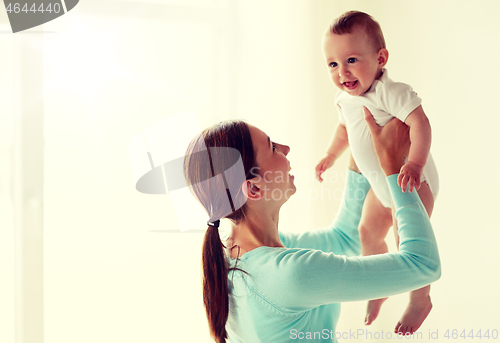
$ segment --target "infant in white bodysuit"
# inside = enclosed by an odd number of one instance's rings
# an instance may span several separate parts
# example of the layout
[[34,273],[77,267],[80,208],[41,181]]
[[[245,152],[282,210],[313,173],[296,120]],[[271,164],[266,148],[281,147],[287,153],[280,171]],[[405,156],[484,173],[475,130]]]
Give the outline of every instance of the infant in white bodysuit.
[[[387,185],[372,144],[371,135],[364,119],[365,112],[372,114],[378,125],[383,126],[391,119],[400,120],[409,126],[411,144],[407,161],[401,169],[398,180],[403,192],[416,190],[430,217],[439,186],[437,171],[430,155],[431,131],[429,121],[422,108],[420,99],[409,85],[391,81],[385,68],[388,58],[388,53],[380,26],[370,15],[361,12],[350,11],[336,19],[323,36],[323,52],[331,80],[340,90],[334,99],[339,111],[339,121],[326,153],[316,167],[316,177],[322,183],[322,173],[332,166],[336,159],[350,146],[352,155],[361,173],[369,180],[371,188],[366,198],[359,229],[363,256],[388,252],[385,237],[392,223],[399,244],[393,206]],[[431,286],[426,286],[410,293],[410,301],[405,312],[395,327],[395,332],[401,334],[412,333],[419,328],[431,310],[432,305],[429,294]],[[371,324],[378,314],[384,299],[369,300],[365,321],[366,326]]]

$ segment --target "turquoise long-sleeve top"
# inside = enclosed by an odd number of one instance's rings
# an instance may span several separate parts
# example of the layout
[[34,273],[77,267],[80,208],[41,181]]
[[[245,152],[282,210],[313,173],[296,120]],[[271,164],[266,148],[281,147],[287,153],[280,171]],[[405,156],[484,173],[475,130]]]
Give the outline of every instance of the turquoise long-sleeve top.
[[[246,253],[238,259],[237,264],[245,273],[237,270],[229,272],[230,311],[227,326],[230,342],[262,343],[296,342],[336,342],[335,331],[340,312],[340,302],[375,299],[413,290],[434,282],[440,277],[440,263],[437,246],[427,213],[416,192],[403,193],[397,183],[397,175],[388,176],[387,180],[395,206],[399,229],[400,243],[398,252],[363,257],[359,257],[360,247],[358,228],[365,196],[370,187],[364,176],[349,170],[340,209],[331,226],[298,234],[279,232],[281,240],[286,248],[262,246]],[[234,267],[237,259],[230,259],[230,266]]]

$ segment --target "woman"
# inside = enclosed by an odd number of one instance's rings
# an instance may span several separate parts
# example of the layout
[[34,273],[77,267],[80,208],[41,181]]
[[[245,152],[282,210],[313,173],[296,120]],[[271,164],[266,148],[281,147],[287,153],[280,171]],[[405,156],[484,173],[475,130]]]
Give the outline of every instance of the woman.
[[[416,193],[403,193],[397,183],[397,175],[404,162],[409,146],[408,128],[394,119],[383,128],[379,128],[368,111],[365,117],[372,133],[375,148],[392,194],[399,226],[400,245],[398,253],[361,257],[345,257],[359,255],[360,247],[357,229],[365,196],[370,186],[363,176],[349,169],[341,210],[331,226],[297,235],[278,231],[279,209],[295,191],[293,176],[289,175],[290,164],[286,156],[291,148],[270,141],[268,136],[257,128],[243,122],[225,122],[208,129],[192,141],[185,158],[185,176],[195,195],[208,212],[209,220],[203,247],[203,285],[204,301],[211,334],[217,342],[225,342],[229,334],[230,342],[286,342],[304,338],[309,342],[336,342],[335,329],[340,310],[340,302],[375,299],[412,290],[433,282],[440,277],[440,264],[437,247],[427,213]],[[246,177],[239,178],[234,160],[223,153],[216,153],[212,148],[230,147],[238,150]],[[219,219],[224,217],[232,221],[232,229],[228,240],[223,245],[218,232]],[[231,209],[227,215],[228,197]],[[356,170],[352,161],[350,168]]]

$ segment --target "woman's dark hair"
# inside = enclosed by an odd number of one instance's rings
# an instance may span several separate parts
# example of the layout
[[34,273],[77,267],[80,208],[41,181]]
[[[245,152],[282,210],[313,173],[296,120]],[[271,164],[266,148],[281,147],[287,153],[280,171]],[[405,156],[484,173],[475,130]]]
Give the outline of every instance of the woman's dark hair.
[[[255,165],[252,142],[248,126],[245,122],[235,120],[222,122],[207,129],[192,140],[186,152],[184,163],[184,175],[189,186],[195,196],[205,208],[209,217],[209,222],[213,222],[222,218],[227,218],[236,223],[242,220],[245,216],[245,208],[246,197],[241,189],[241,181],[252,177],[251,173]],[[229,269],[222,242],[217,227],[208,225],[203,244],[202,253],[203,283],[203,299],[211,334],[216,342],[226,342],[227,337],[226,324],[229,312],[228,275]],[[241,168],[231,168],[234,164],[234,155],[235,151],[242,161],[244,178],[240,178],[242,173]],[[231,207],[228,212],[228,199]],[[215,148],[234,148],[232,149],[213,149]]]

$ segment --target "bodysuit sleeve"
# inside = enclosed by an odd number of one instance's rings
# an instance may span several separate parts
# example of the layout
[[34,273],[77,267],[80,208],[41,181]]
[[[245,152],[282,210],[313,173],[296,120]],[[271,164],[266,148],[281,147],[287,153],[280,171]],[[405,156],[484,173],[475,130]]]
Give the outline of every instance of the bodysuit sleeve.
[[379,108],[404,122],[409,114],[421,104],[421,100],[418,96],[416,92],[414,92],[411,86],[403,83],[394,82],[387,80],[387,81],[378,83],[376,87],[376,94]]
[[340,100],[341,92],[343,91],[338,91],[335,96],[334,100],[335,106],[337,110],[339,123],[345,126],[346,125],[346,121],[342,111],[342,109],[340,105]]
[[332,223],[328,226],[314,230],[307,231],[300,234],[295,234],[284,232],[280,232],[280,237],[284,245],[289,248],[299,248],[316,249],[325,252],[332,252],[339,255],[356,256],[360,254],[361,248],[359,238],[358,227],[361,216],[364,200],[370,188],[369,181],[362,175],[347,168],[346,186],[342,198],[340,208]]

